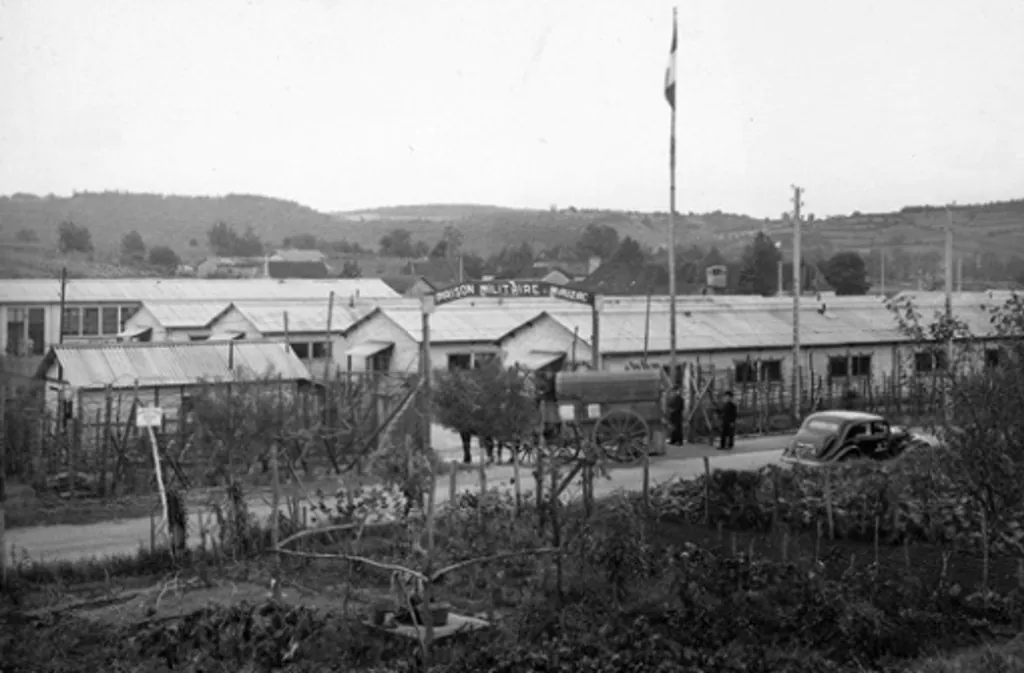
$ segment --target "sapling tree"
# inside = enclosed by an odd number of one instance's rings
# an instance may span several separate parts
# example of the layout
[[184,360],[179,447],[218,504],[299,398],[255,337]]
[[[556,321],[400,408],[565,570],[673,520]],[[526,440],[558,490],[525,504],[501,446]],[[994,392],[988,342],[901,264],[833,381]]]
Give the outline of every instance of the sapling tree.
[[1024,302],[1015,293],[1006,300],[987,307],[991,328],[986,334],[974,335],[962,320],[939,313],[928,322],[909,299],[891,305],[901,330],[916,349],[937,348],[952,342],[953,360],[936,375],[942,377],[948,396],[948,412],[943,429],[944,448],[937,453],[937,467],[970,498],[983,516],[986,536],[1003,516],[1016,514],[1024,504],[1024,419],[1019,412],[1024,406],[1024,350],[1021,339],[1024,335]]

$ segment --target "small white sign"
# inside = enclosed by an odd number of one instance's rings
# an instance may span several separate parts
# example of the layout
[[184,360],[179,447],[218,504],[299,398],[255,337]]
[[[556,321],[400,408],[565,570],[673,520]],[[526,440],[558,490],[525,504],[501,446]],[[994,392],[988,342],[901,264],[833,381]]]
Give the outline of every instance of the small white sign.
[[421,296],[421,311],[423,314],[430,315],[434,313],[435,305],[435,297],[431,294],[425,294]]
[[588,418],[592,419],[596,419],[600,417],[601,413],[601,408],[599,404],[587,404],[587,414]]
[[162,408],[156,407],[138,407],[136,414],[136,426],[142,428],[148,427],[155,428],[159,428],[162,423],[163,412]]
[[570,404],[564,404],[559,406],[559,414],[560,420],[565,421],[575,421],[575,406]]

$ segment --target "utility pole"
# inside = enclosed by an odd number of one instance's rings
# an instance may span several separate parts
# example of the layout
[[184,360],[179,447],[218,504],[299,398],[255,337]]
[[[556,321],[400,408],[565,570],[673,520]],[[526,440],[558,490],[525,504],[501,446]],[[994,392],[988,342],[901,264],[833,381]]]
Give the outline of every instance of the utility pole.
[[885,250],[884,246],[880,248],[881,261],[880,270],[880,291],[882,296],[885,297],[885,283],[886,279],[885,274],[886,259]]
[[947,383],[943,386],[944,396],[944,409],[947,423],[952,420],[952,397],[950,393],[951,380],[947,377],[955,375],[953,327],[953,312],[952,303],[954,266],[953,243],[953,209],[955,201],[947,207],[947,219],[945,235],[945,309],[947,337],[946,352]]
[[803,188],[793,185],[793,192],[793,341],[792,387],[793,410],[796,421],[800,422],[802,417],[801,410],[802,394],[801,375],[800,314],[800,301],[802,290],[801,233],[801,212]]

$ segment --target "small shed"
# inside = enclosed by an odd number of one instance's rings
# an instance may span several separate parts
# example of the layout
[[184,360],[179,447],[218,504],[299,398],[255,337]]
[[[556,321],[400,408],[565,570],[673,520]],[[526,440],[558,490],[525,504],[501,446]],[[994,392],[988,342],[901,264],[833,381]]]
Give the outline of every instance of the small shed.
[[45,381],[47,410],[57,419],[78,417],[87,423],[94,423],[100,414],[104,414],[108,390],[123,400],[138,399],[141,404],[159,406],[164,410],[165,421],[176,422],[183,403],[204,383],[228,383],[257,380],[270,376],[287,383],[309,382],[311,374],[303,362],[281,342],[201,342],[117,343],[88,343],[54,346],[45,356],[36,373],[36,377]]

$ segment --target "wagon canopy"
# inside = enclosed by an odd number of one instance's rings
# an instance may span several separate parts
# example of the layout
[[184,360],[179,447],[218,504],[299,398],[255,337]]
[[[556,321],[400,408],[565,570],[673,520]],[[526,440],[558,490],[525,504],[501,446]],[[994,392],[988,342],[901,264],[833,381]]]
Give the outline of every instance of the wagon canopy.
[[564,372],[556,374],[555,387],[556,396],[559,401],[575,401],[592,404],[611,403],[651,402],[660,400],[663,393],[671,388],[671,381],[662,369],[652,369],[611,372],[607,371],[586,371]]

